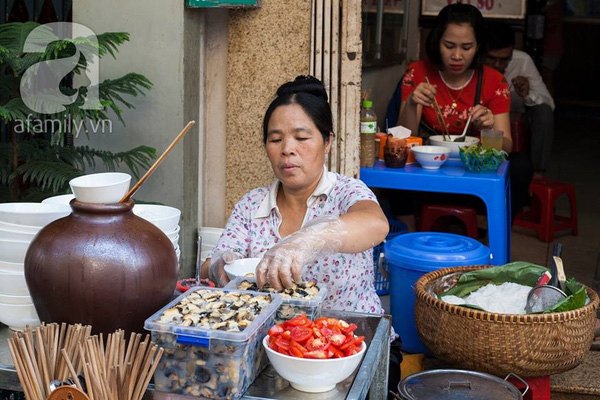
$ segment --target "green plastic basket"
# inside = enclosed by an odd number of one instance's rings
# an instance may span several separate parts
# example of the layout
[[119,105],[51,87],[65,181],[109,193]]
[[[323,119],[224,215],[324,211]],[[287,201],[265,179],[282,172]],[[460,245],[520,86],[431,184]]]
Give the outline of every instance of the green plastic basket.
[[504,152],[497,152],[497,154],[487,153],[482,154],[479,152],[465,152],[463,148],[459,148],[459,154],[461,159],[467,170],[471,172],[494,172],[499,168],[502,162],[506,160],[506,156]]

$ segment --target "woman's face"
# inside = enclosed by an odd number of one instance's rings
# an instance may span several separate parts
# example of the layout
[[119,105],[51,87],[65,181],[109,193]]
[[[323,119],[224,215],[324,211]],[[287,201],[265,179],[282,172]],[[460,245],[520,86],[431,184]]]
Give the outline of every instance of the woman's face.
[[440,41],[440,51],[441,57],[445,70],[449,73],[459,75],[465,72],[471,64],[477,51],[477,44],[473,27],[469,24],[448,24]]
[[321,133],[312,120],[305,112],[302,107],[296,104],[279,106],[272,113],[268,123],[266,151],[276,177],[280,180],[285,188],[295,190],[309,188],[317,183],[321,176],[326,154],[329,152],[331,140],[325,143]]

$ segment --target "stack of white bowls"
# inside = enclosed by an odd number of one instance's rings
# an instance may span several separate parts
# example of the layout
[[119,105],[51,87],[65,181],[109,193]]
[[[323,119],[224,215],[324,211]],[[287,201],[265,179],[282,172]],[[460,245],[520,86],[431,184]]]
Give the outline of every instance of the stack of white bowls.
[[29,245],[39,231],[46,225],[55,220],[69,215],[71,211],[69,205],[32,203],[0,203],[0,321],[14,330],[21,330],[27,325],[36,327],[40,323],[27,287],[24,274],[24,260]]
[[162,230],[165,234],[172,242],[179,262],[181,253],[179,246],[179,236],[180,228],[179,223],[181,215],[181,211],[177,208],[163,205],[140,204],[136,204],[133,209],[134,214],[149,221]]
[[199,231],[199,236],[202,240],[201,252],[200,256],[202,264],[206,259],[210,252],[216,245],[220,237],[224,230],[223,228],[211,227],[201,227]]

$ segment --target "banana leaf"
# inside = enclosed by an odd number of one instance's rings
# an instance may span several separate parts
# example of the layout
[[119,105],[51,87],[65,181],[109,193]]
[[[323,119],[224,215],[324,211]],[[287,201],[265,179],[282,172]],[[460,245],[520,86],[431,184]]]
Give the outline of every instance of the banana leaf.
[[587,294],[584,286],[572,278],[566,282],[566,293],[568,297],[561,301],[551,308],[545,311],[545,313],[554,312],[559,312],[568,311],[583,307],[585,305],[587,298]]

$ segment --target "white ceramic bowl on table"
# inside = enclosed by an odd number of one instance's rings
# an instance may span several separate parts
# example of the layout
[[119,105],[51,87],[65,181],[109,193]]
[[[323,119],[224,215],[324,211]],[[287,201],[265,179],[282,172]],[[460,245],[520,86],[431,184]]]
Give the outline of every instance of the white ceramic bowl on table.
[[8,262],[4,261],[0,261],[0,273],[17,273],[15,272],[23,273],[24,271],[24,264],[23,262],[19,263]]
[[[467,147],[471,145],[479,143],[479,139],[475,137],[466,136],[464,142],[459,142],[445,141],[442,135],[436,135],[429,137],[429,144],[435,146],[442,146],[450,149],[451,151],[449,156],[451,160],[460,160],[459,151],[459,147]],[[458,135],[450,135],[452,140],[460,136]]]
[[0,239],[0,261],[12,263],[23,263],[24,261],[27,250],[31,242],[29,241],[20,241],[12,240]]
[[30,295],[14,295],[0,294],[0,303],[11,304],[31,304],[33,303],[32,299]]
[[16,224],[8,223],[1,220],[0,221],[0,229],[11,232],[20,233],[29,233],[36,234],[43,227],[39,226],[32,226]]
[[0,240],[9,240],[26,241],[31,242],[37,233],[37,232],[33,233],[29,233],[15,232],[7,230],[0,228]]
[[29,291],[25,279],[24,272],[0,272],[0,294],[15,296],[29,296]]
[[129,174],[117,172],[100,173],[85,175],[72,179],[69,184],[73,193],[78,201],[89,203],[105,204],[112,203],[118,203],[125,195],[129,190],[131,178]]
[[163,205],[141,204],[135,204],[132,211],[138,216],[147,220],[152,223],[164,232],[172,232],[178,227],[181,215],[181,211],[177,208]]
[[28,325],[32,327],[40,326],[40,322],[33,304],[14,304],[0,303],[0,321],[6,325],[12,330],[21,331]]
[[66,194],[64,195],[60,195],[47,198],[41,201],[41,203],[48,204],[58,204],[69,205],[71,200],[75,198],[75,194]]
[[411,148],[411,150],[415,156],[416,160],[423,168],[428,169],[438,169],[445,163],[448,158],[451,151],[449,148],[441,146],[435,146],[427,145],[425,146],[415,146]]
[[[234,280],[237,276],[244,277],[255,277],[255,273],[256,267],[262,258],[246,258],[242,259],[236,260],[224,266],[225,271],[230,280]],[[248,274],[252,274],[251,276]]]
[[171,240],[173,240],[179,237],[180,227],[181,226],[177,226],[174,230],[170,231],[164,232],[167,237]]
[[328,359],[308,359],[289,356],[282,354],[271,349],[268,345],[268,334],[263,340],[263,344],[270,363],[279,375],[290,382],[291,386],[298,390],[305,392],[315,393],[328,391],[334,389],[337,383],[341,382],[348,378],[354,371],[359,364],[366,350],[366,343],[363,342],[361,350],[358,353],[348,357]]
[[71,213],[71,208],[67,205],[32,203],[0,203],[0,221],[10,224],[27,226],[27,228],[38,227],[38,231],[42,227],[57,219],[67,216]]

